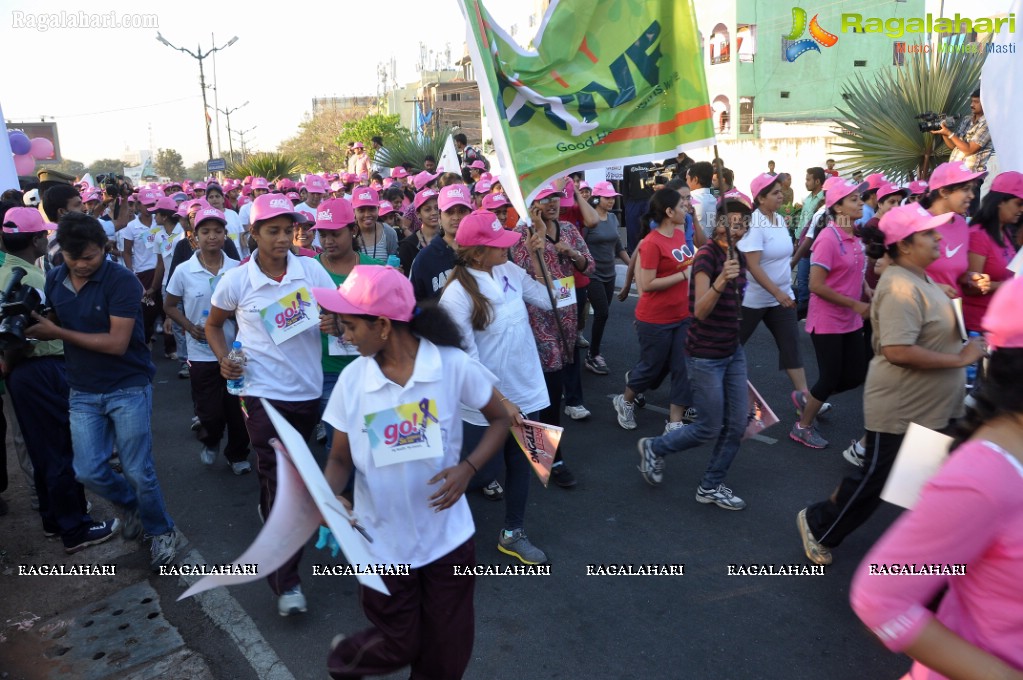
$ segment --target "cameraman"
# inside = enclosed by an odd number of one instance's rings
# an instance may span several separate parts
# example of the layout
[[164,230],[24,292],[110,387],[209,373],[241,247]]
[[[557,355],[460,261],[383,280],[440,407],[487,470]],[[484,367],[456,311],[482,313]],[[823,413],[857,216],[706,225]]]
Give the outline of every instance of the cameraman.
[[[152,378],[156,371],[144,340],[141,303],[143,286],[131,272],[103,257],[108,238],[95,217],[69,212],[60,219],[56,238],[65,262],[46,275],[45,295],[52,310],[48,319],[33,313],[37,322],[25,335],[42,340],[63,340],[67,362],[67,380],[70,387],[70,416],[76,476],[86,487],[120,507],[125,516],[122,533],[130,541],[145,533],[152,536],[151,568],[171,564],[185,543],[166,510],[152,456]],[[115,474],[108,461],[116,443],[124,475]]]
[[990,135],[980,98],[980,88],[972,93],[970,103],[971,117],[964,117],[953,133],[942,121],[940,129],[931,131],[932,134],[942,136],[944,143],[951,151],[949,162],[963,162],[971,172],[985,171],[993,149]]
[[[72,554],[110,539],[119,527],[117,519],[94,523],[88,512],[83,486],[75,478],[69,414],[68,393],[62,342],[55,340],[8,349],[4,355],[6,383],[35,473],[35,484],[44,531],[49,537],[60,534],[66,553]],[[19,285],[42,291],[45,284],[45,272],[31,263],[46,254],[48,232],[39,211],[33,208],[13,208],[4,215],[2,241],[6,254],[0,269],[0,290],[6,291],[17,267],[27,272]]]

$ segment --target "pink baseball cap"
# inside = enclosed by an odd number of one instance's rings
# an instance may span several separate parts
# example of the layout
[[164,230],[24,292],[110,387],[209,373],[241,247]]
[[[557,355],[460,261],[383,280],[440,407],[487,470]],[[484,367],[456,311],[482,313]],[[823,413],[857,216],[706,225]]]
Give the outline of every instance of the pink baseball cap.
[[364,207],[378,207],[380,200],[379,195],[374,189],[367,187],[360,187],[355,190],[352,201],[353,207],[356,209]]
[[438,204],[442,212],[446,211],[455,206],[460,205],[470,209],[473,207],[470,201],[469,189],[466,185],[460,184],[454,184],[443,188],[440,192],[438,199]]
[[391,170],[390,177],[396,179],[405,178],[409,176],[409,174],[405,168],[401,166],[397,166]]
[[927,181],[921,180],[917,180],[910,182],[909,187],[910,195],[922,195],[927,193],[929,186]]
[[479,180],[481,181],[476,182],[473,188],[473,194],[485,194],[489,193],[492,187],[490,182],[483,180]]
[[504,194],[496,193],[490,193],[483,199],[482,206],[483,210],[491,211],[511,205],[510,203]]
[[259,221],[265,220],[284,215],[297,222],[302,222],[307,219],[303,214],[295,211],[291,201],[281,194],[268,194],[257,197],[253,202],[250,214],[250,222],[254,224]]
[[345,173],[343,176],[344,183],[349,184],[355,183],[359,181],[359,175],[352,173]]
[[727,212],[728,203],[733,203],[738,205],[745,209],[746,212],[753,212],[753,207],[752,200],[740,191],[733,189],[724,194],[724,200],[726,211]]
[[297,192],[291,191],[284,194],[286,198],[293,201],[298,200],[300,200],[300,196]]
[[332,313],[351,315],[367,315],[386,318],[397,321],[408,322],[413,318],[416,303],[411,281],[397,269],[385,266],[365,265],[356,265],[343,283],[337,289],[327,288],[313,288],[312,294],[319,305]]
[[776,182],[780,181],[778,175],[772,175],[768,173],[762,173],[753,179],[751,183],[751,195],[755,198],[759,196],[763,191]]
[[255,190],[258,189],[269,190],[269,184],[266,178],[261,177],[257,177],[252,180],[251,189]]
[[826,207],[829,208],[836,204],[851,194],[856,193],[863,193],[868,187],[866,182],[858,183],[854,180],[831,176],[824,182],[825,201]]
[[431,188],[427,188],[420,191],[415,195],[413,203],[414,210],[417,211],[429,200],[438,198],[439,194],[437,191]]
[[549,184],[540,190],[534,199],[534,202],[543,200],[549,197],[555,197],[562,198],[564,197],[564,193],[556,189],[553,184]]
[[359,142],[355,142],[353,145],[353,148],[364,148],[364,147],[363,143]]
[[1023,174],[1015,171],[1005,171],[996,176],[991,185],[990,190],[1002,193],[1010,194],[1018,198],[1023,199]]
[[984,171],[973,172],[964,162],[947,162],[939,165],[932,173],[929,180],[929,186],[931,191],[947,186],[967,182],[985,177],[988,173]]
[[936,228],[951,221],[955,213],[949,212],[934,216],[918,204],[911,204],[904,206],[898,206],[888,211],[880,220],[880,229],[884,233],[886,247],[905,239],[915,233]]
[[346,188],[342,182],[338,181],[333,181],[330,188],[332,192],[342,192],[346,191]]
[[479,160],[477,160],[472,162],[468,167],[472,169],[486,170],[486,166],[484,162]]
[[602,181],[595,184],[592,189],[592,195],[594,196],[611,198],[622,195],[615,191],[613,185],[607,181]]
[[174,200],[174,198],[165,196],[160,198],[152,205],[148,207],[148,213],[154,213],[160,210],[170,211],[176,213],[179,207],[178,202]]
[[225,215],[222,211],[212,207],[201,207],[194,218],[195,229],[203,222],[210,220],[216,221],[225,226],[226,226],[227,222]]
[[895,184],[886,182],[878,187],[877,192],[877,199],[880,201],[894,194],[901,194],[904,198],[909,195],[909,189],[901,187]]
[[194,183],[193,189],[197,190],[200,189],[205,190],[207,187],[207,183],[202,181],[201,181]]
[[383,178],[382,187],[384,188],[388,188],[397,184],[397,180],[390,177]]
[[16,207],[8,210],[3,219],[3,225],[2,229],[3,233],[14,234],[24,234],[42,232],[46,232],[48,230],[38,209],[26,207]]
[[388,201],[382,200],[379,204],[379,211],[378,215],[381,217],[395,212],[392,203]]
[[326,181],[321,177],[317,175],[308,175],[306,178],[306,183],[305,187],[308,193],[312,193],[325,194],[327,191]]
[[94,190],[85,194],[82,198],[83,202],[90,202],[94,201],[98,202],[101,201],[101,194]]
[[138,195],[138,201],[144,205],[148,206],[153,205],[162,197],[156,192],[152,190],[141,190]]
[[436,180],[440,173],[430,173],[426,171],[422,171],[413,177],[413,184],[416,190],[419,191],[432,181]]
[[245,205],[251,204],[253,202],[251,198],[247,195],[238,198],[238,206],[241,207]]
[[338,230],[352,225],[356,220],[354,210],[351,203],[347,200],[342,198],[324,200],[318,207],[314,230]]
[[472,213],[463,219],[458,227],[455,238],[457,244],[464,247],[477,246],[486,246],[507,249],[519,242],[522,238],[522,234],[518,232],[504,229],[503,225],[495,214],[489,211],[480,210]]
[[585,181],[580,181],[578,188],[580,190],[587,189],[591,189],[592,192],[592,187]]
[[1020,313],[1019,301],[1023,296],[1023,277],[1015,277],[1002,283],[991,299],[981,324],[986,333],[986,339],[991,349],[1014,348],[1023,348],[1023,317]]
[[866,190],[870,190],[879,189],[886,184],[890,184],[883,173],[874,173],[867,175],[864,180],[868,185]]

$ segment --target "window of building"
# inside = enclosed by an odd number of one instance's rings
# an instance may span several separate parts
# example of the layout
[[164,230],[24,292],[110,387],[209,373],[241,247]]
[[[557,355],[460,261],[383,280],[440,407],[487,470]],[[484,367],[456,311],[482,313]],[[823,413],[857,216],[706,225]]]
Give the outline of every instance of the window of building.
[[725,63],[730,62],[730,54],[731,46],[729,33],[727,27],[723,24],[719,23],[714,28],[709,40],[710,44],[710,61],[711,65]]
[[854,64],[853,62],[854,67],[866,67],[868,61],[864,60],[854,60]]
[[787,99],[790,98],[790,92],[788,91],[781,91],[779,96],[783,99]]
[[724,95],[717,95],[712,102],[713,119],[716,123],[716,127],[719,134],[725,134],[731,132],[731,121],[730,100]]
[[737,27],[736,40],[736,50],[740,62],[753,62],[756,50],[756,26],[752,24],[739,24]]
[[751,134],[755,132],[754,109],[754,97],[740,97],[739,126],[739,132],[745,134]]

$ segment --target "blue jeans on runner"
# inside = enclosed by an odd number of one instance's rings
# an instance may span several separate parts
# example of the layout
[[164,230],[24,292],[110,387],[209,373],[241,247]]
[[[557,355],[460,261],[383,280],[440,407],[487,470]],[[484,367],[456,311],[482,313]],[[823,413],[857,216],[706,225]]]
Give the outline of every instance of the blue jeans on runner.
[[693,406],[697,409],[698,417],[697,421],[656,438],[651,442],[653,451],[658,457],[680,452],[716,439],[710,462],[701,481],[703,489],[713,489],[722,483],[733,460],[737,453],[748,422],[746,358],[741,344],[732,356],[721,359],[688,358],[688,372],[693,394]]
[[[525,454],[509,431],[504,445],[470,481],[468,488],[473,489],[481,488],[499,477],[501,469],[505,470],[504,491],[505,515],[503,529],[511,531],[524,527],[524,520],[531,478],[534,474]],[[487,426],[477,426],[463,421],[463,439],[461,457],[463,459],[470,455],[482,439]],[[524,414],[528,420],[539,420],[539,413]]]
[[[70,422],[74,454],[74,467],[77,478],[85,487],[117,505],[129,510],[137,508],[146,535],[157,536],[170,532],[175,526],[166,510],[153,459],[151,422],[152,406],[152,384],[141,387],[128,387],[108,393],[89,393],[70,390]],[[115,472],[108,463],[115,443],[124,475]]]
[[[324,371],[323,387],[320,400],[320,413],[321,419],[330,397],[339,378],[340,373],[331,373]],[[326,434],[326,440],[325,444],[327,455],[329,456],[332,444],[334,429],[328,422],[322,420]]]
[[797,263],[796,284],[796,300],[797,304],[804,307],[808,304],[810,296],[809,286],[810,268],[810,257],[804,257]]

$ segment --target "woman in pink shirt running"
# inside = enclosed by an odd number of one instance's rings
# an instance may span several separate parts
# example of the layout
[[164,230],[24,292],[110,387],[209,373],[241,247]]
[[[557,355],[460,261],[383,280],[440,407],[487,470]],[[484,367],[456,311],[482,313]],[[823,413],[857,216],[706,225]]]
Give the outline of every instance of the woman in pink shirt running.
[[[937,474],[927,483],[915,508],[901,516],[868,554],[853,578],[850,602],[858,615],[891,650],[908,654],[916,660],[907,678],[920,680],[1000,678],[1023,680],[1023,442],[1023,326],[1018,299],[1023,295],[1023,279],[1017,278],[1002,286],[991,302],[983,321],[992,352],[986,377],[958,431],[953,454]],[[918,575],[910,579],[897,575],[871,573],[873,566],[910,565],[961,565],[961,575]],[[946,591],[935,614],[927,606],[946,586]]]

